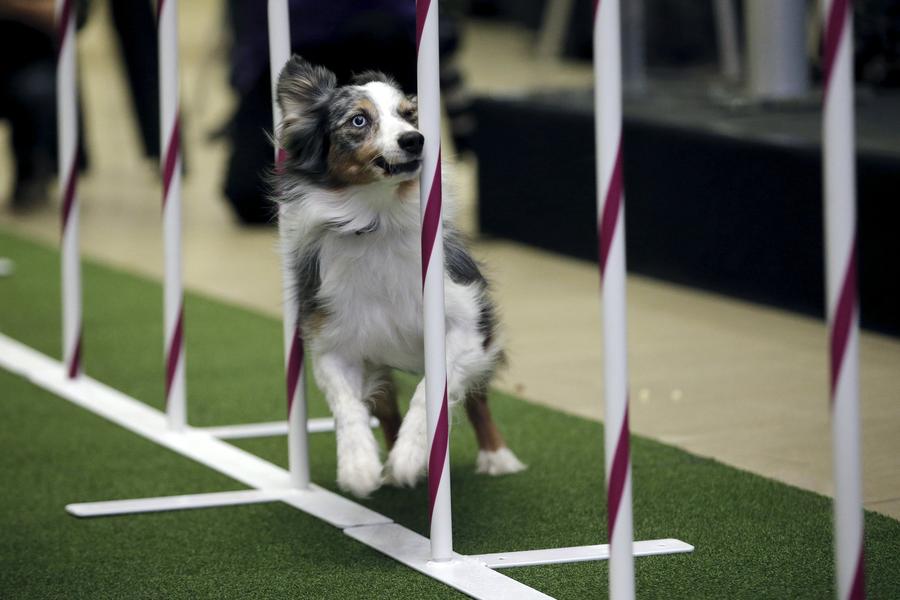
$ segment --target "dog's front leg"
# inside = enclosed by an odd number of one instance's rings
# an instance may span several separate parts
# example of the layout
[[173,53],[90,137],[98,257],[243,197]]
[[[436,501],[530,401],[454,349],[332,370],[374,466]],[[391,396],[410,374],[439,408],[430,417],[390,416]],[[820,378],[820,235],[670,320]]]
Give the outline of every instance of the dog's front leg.
[[409,409],[404,417],[399,431],[397,440],[390,452],[385,467],[385,480],[392,485],[413,487],[425,473],[427,446],[425,392],[425,379],[423,378],[419,383],[410,402]]
[[335,420],[335,430],[337,446],[337,482],[340,488],[360,497],[366,497],[380,486],[382,466],[379,457],[378,445],[369,424],[370,414],[363,400],[364,369],[362,362],[348,360],[335,354],[323,354],[314,363],[316,381],[324,393]]
[[[398,438],[390,452],[386,465],[386,482],[399,486],[414,486],[425,474],[427,459],[427,422],[426,413],[425,382],[424,377],[417,386],[399,431]],[[451,406],[462,400],[468,387],[473,380],[484,374],[490,363],[481,344],[481,338],[471,332],[454,329],[447,332],[446,339],[446,350],[448,399]]]

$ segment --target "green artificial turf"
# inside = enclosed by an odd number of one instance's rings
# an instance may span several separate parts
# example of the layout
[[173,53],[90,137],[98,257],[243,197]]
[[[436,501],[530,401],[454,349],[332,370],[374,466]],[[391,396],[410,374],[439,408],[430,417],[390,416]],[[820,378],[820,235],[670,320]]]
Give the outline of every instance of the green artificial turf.
[[[272,504],[78,521],[62,511],[67,502],[239,489],[235,482],[70,404],[5,371],[0,373],[0,598],[449,598],[461,595],[342,535],[339,531],[288,506]],[[697,546],[693,554],[642,558],[635,561],[639,598],[827,598],[833,596],[831,502],[826,498],[703,459],[648,439],[632,438],[635,539],[677,537]],[[522,474],[494,479],[472,473],[476,449],[469,424],[455,415],[451,451],[455,550],[465,554],[605,542],[601,426],[496,392],[491,397],[494,413],[512,447],[531,468]],[[284,418],[280,324],[272,319],[190,293],[185,301],[190,422],[196,425],[228,424]],[[84,266],[84,365],[88,374],[158,408],[163,404],[160,285],[87,262]],[[0,254],[16,261],[16,275],[0,280],[0,331],[50,355],[59,357],[59,264],[57,251],[0,232]],[[900,522],[872,513],[866,513],[867,590],[870,598],[900,598]],[[599,562],[505,570],[507,574],[558,598],[605,598],[608,566]],[[413,490],[381,489],[362,503],[421,533],[426,533],[426,493],[423,485]],[[316,483],[335,490],[335,448],[332,434],[311,436],[312,475]],[[287,460],[285,438],[244,439],[239,446],[283,466]],[[326,413],[319,394],[312,392],[311,415]],[[401,394],[409,396],[414,381],[402,377]]]

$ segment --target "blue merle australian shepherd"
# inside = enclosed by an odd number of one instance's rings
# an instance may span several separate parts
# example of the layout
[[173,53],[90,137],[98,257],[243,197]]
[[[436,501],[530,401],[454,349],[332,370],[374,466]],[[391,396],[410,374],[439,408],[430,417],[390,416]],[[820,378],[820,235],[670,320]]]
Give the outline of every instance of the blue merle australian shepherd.
[[[400,417],[391,370],[423,373],[423,336],[418,175],[424,138],[417,128],[416,98],[404,95],[390,76],[368,71],[339,87],[334,73],[294,56],[280,75],[276,95],[283,114],[277,141],[287,154],[283,169],[275,177],[275,197],[281,205],[282,250],[293,264],[300,319],[318,386],[323,390],[336,422],[338,485],[357,496],[367,496],[383,483],[413,487],[426,471],[427,451],[424,382],[418,385],[404,419]],[[495,312],[485,279],[452,224],[444,222],[447,367],[449,402],[464,403],[480,446],[476,471],[496,475],[515,472],[525,468],[506,444],[492,421],[485,390],[504,356]],[[384,467],[381,462],[378,445],[369,426],[370,413],[379,418],[389,451]]]

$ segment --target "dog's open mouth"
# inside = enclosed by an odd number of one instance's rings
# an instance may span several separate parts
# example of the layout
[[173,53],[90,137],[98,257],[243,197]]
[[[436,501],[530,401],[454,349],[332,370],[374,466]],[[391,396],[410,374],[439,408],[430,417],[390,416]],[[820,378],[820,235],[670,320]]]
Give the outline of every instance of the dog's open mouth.
[[421,163],[421,160],[415,159],[411,161],[399,163],[390,163],[383,157],[379,156],[374,162],[375,165],[383,170],[386,175],[391,176],[400,174],[413,172],[418,169]]

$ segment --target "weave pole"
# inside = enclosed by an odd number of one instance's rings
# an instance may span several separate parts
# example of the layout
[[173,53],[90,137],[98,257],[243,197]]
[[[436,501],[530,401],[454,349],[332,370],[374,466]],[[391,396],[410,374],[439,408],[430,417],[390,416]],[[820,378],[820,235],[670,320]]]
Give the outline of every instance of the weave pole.
[[[283,331],[288,419],[288,444],[290,480],[292,487],[307,488],[310,482],[308,450],[307,409],[303,342],[298,322],[298,306],[294,293],[294,276],[287,252],[282,251]],[[277,101],[277,86],[278,78],[291,53],[289,8],[287,0],[268,0],[268,21],[273,124],[273,132],[277,132],[282,116]],[[276,170],[283,169],[284,151],[276,145],[275,152]],[[279,230],[283,226],[279,218]]]
[[420,179],[420,202],[422,217],[422,258],[426,405],[428,432],[428,470],[430,537],[432,560],[444,561],[452,559],[452,529],[449,466],[449,430],[445,341],[444,272],[441,165],[438,19],[438,2],[430,0],[416,0],[417,85],[420,130],[424,136],[423,161]]
[[75,16],[74,0],[56,0],[55,9],[58,47],[56,80],[57,86],[58,166],[61,205],[61,265],[62,287],[62,352],[63,362],[68,378],[76,378],[81,372],[82,331],[82,289],[79,247],[79,231],[80,213],[77,190],[78,170],[78,117],[77,106]]
[[628,402],[624,222],[624,196],[621,137],[622,123],[621,105],[622,91],[619,0],[594,0],[594,48],[596,161],[599,232],[599,264],[601,276],[604,344],[605,408],[605,458],[610,555],[609,576],[609,594],[615,600],[634,598],[631,473],[629,443]]
[[830,347],[830,401],[832,416],[835,529],[835,544],[837,597],[842,600],[855,600],[864,598],[863,522],[860,441],[858,346],[859,342],[856,263],[856,218],[853,67],[851,4],[849,0],[823,0],[823,13],[826,17],[824,37],[823,180],[825,199],[826,297]]
[[164,345],[166,410],[169,427],[178,431],[186,426],[186,389],[183,314],[182,253],[181,240],[181,189],[182,157],[180,125],[177,0],[158,0],[158,40],[160,95],[160,146],[164,151],[161,157],[163,235],[164,255]]

